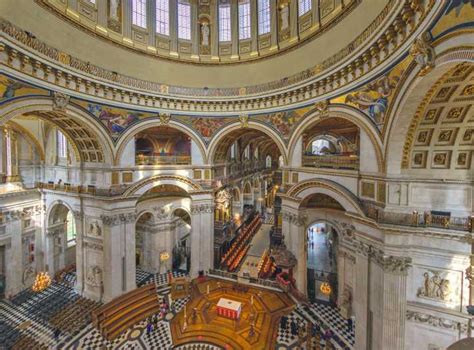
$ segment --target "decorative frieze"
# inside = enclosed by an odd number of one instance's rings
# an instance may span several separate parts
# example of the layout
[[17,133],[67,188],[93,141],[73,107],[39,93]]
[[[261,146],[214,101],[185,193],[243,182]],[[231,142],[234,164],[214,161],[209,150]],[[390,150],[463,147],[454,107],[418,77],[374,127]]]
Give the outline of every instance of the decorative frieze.
[[53,92],[53,110],[58,111],[65,111],[67,105],[68,105],[70,98],[70,96],[59,92]]
[[99,242],[91,241],[84,241],[83,243],[85,248],[98,251],[102,251],[103,250],[103,246]]
[[214,211],[214,204],[195,204],[191,206],[191,212],[194,216],[194,214],[209,213],[213,213]]
[[136,219],[136,214],[134,213],[119,213],[121,214],[109,215],[101,215],[101,217],[100,218],[104,225],[109,226],[116,226],[122,224],[124,224],[135,223]]
[[457,322],[453,320],[438,316],[431,315],[426,313],[411,310],[407,310],[406,317],[408,321],[429,325],[433,327],[439,328],[456,331],[460,331],[462,333],[466,333],[468,328],[467,323]]
[[403,257],[388,255],[385,254],[384,251],[372,245],[359,241],[354,241],[353,245],[357,252],[357,253],[369,258],[382,267],[382,269],[386,272],[404,274],[406,274],[408,269],[411,265],[412,259],[408,257]]

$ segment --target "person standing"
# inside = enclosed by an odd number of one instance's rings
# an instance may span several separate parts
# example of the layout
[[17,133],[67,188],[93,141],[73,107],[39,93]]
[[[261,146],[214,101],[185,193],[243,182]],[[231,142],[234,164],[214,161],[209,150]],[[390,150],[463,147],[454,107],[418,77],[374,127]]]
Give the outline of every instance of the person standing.
[[349,332],[352,332],[353,328],[353,322],[352,317],[349,317],[347,320],[347,327]]
[[152,329],[152,324],[149,320],[146,327],[146,332],[147,336],[150,336]]

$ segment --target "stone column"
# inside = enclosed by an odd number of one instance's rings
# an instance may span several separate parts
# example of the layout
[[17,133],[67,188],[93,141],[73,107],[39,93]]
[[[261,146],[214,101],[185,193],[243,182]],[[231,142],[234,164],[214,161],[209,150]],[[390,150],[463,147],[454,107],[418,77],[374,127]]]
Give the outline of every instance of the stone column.
[[122,27],[122,32],[124,39],[126,39],[131,40],[132,34],[132,2],[130,1],[123,1],[121,2],[122,6],[122,15],[123,13],[122,23],[123,29]]
[[356,256],[355,277],[356,275],[353,303],[354,312],[356,321],[355,334],[355,349],[368,349],[368,333],[370,325],[368,321],[369,307],[369,275],[370,271],[369,266],[369,246],[359,242],[356,246],[357,250]]
[[198,6],[197,2],[192,1],[194,2],[191,2],[191,50],[192,58],[197,59],[199,58],[199,45],[200,29],[200,25],[198,19]]
[[98,0],[96,1],[97,13],[97,25],[101,27],[105,30],[107,28],[108,14],[108,0]]
[[3,179],[6,174],[6,156],[5,139],[6,129],[2,128],[1,130],[0,128],[0,183],[2,183]]
[[147,3],[147,19],[148,41],[148,46],[155,48],[156,46],[156,0],[148,0]]
[[177,0],[170,0],[169,8],[170,12],[170,28],[169,32],[170,48],[170,55],[174,56],[178,56],[178,41],[177,28],[178,24],[177,17]]
[[405,331],[406,309],[407,302],[406,298],[407,280],[407,272],[411,259],[407,258],[389,256],[382,259],[382,266],[384,271],[383,280],[382,332],[382,342],[384,349],[391,350],[403,350],[405,343]]
[[108,301],[136,287],[135,276],[135,214],[129,213],[122,213],[109,216],[102,216],[101,218],[104,225],[103,232],[103,300]]
[[290,42],[293,42],[298,40],[298,34],[299,36],[298,29],[298,18],[299,20],[298,11],[298,2],[296,1],[292,1],[289,3],[290,9]]
[[47,271],[51,277],[54,276],[55,270],[54,264],[55,248],[55,240],[57,236],[57,232],[54,228],[50,229],[48,228],[46,232],[45,258],[46,266],[44,267],[48,270]]
[[212,2],[211,0],[210,11],[211,22],[210,24],[211,28],[210,29],[211,41],[210,39],[211,45],[211,59],[216,60],[220,59],[219,58],[219,37],[218,14],[218,1]]
[[10,245],[7,244],[6,253],[6,262],[7,266],[6,271],[6,285],[7,283],[6,295],[13,295],[21,291],[22,287],[23,266],[22,261],[23,252],[22,251],[22,239],[21,216],[21,211],[12,211],[7,213],[6,218],[5,234],[10,237]]
[[191,209],[191,269],[190,273],[191,277],[196,277],[199,270],[207,271],[213,267],[213,257],[214,253],[213,249],[214,241],[214,201],[211,194],[206,200],[202,199],[197,200],[193,199],[193,203]]
[[238,8],[238,0],[231,0],[231,28],[232,50],[232,54],[231,59],[238,59],[239,57],[239,27],[238,23],[239,19]]
[[276,0],[270,0],[271,23],[270,34],[271,32],[271,43],[270,50],[276,50],[278,47],[278,8]]
[[84,248],[83,243],[85,234],[84,229],[84,217],[83,213],[79,210],[73,212],[76,229],[76,283],[75,288],[78,293],[82,295],[84,287]]
[[312,10],[311,8],[312,16],[312,25],[311,29],[313,30],[319,28],[320,24],[319,13],[319,0],[312,0]]
[[251,51],[250,55],[253,56],[258,55],[258,14],[257,1],[250,1],[251,26]]
[[345,271],[346,253],[339,250],[337,258],[337,266],[338,288],[338,294],[337,298],[339,307],[342,300],[342,295],[344,291],[345,285]]

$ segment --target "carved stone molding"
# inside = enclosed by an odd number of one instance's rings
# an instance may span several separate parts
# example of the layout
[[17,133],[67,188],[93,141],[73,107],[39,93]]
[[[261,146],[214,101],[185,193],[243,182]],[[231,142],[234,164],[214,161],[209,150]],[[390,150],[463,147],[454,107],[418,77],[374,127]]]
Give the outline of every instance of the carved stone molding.
[[456,321],[441,317],[432,315],[425,313],[409,310],[407,310],[406,317],[407,320],[418,323],[429,325],[434,327],[439,328],[456,331],[459,331],[466,334],[468,326],[467,323],[456,322]]
[[134,213],[119,213],[121,214],[109,215],[101,215],[100,218],[105,226],[116,226],[121,224],[125,224],[134,223],[136,219],[136,214]]
[[412,43],[410,50],[410,54],[415,60],[415,61],[421,68],[418,74],[419,76],[423,76],[427,74],[434,68],[435,64],[435,51],[430,43],[431,39],[429,32],[425,32]]
[[83,218],[83,213],[80,211],[78,211],[74,210],[73,213],[74,219],[78,220],[82,220]]
[[21,219],[23,215],[23,211],[19,210],[12,210],[10,211],[9,211],[2,213],[2,215],[4,219],[4,221],[8,223],[9,222],[16,221]]
[[191,206],[191,213],[194,214],[209,213],[213,213],[214,209],[214,204],[196,204]]
[[53,110],[58,111],[64,111],[69,103],[70,97],[71,96],[58,92],[53,92]]
[[101,251],[103,250],[103,246],[97,242],[85,241],[84,242],[84,248],[90,249],[92,250]]
[[408,257],[404,257],[388,255],[385,254],[384,251],[376,247],[366,243],[358,241],[354,241],[353,245],[357,253],[371,259],[376,263],[381,266],[384,271],[387,272],[401,274],[406,274],[408,270],[411,266],[412,259]]
[[171,118],[171,114],[169,113],[159,113],[160,124],[163,125],[168,125]]

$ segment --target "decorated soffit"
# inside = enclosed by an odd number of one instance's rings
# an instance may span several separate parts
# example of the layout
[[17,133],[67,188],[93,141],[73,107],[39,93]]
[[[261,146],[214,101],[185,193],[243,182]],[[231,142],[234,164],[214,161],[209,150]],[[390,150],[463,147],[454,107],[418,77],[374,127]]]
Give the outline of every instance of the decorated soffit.
[[458,65],[446,73],[434,84],[421,104],[411,122],[403,150],[402,167],[412,169],[445,169],[466,171],[472,169],[472,160],[474,149],[474,64],[464,63]]

